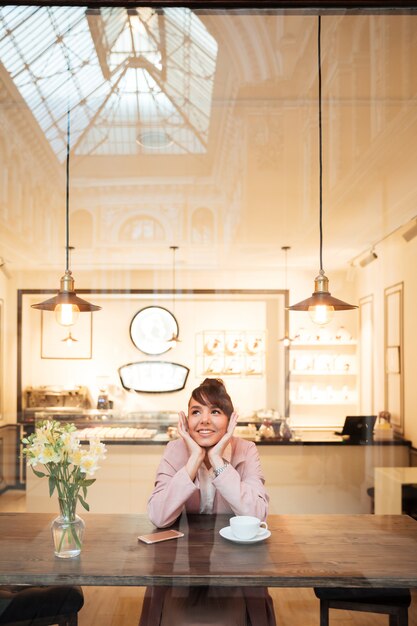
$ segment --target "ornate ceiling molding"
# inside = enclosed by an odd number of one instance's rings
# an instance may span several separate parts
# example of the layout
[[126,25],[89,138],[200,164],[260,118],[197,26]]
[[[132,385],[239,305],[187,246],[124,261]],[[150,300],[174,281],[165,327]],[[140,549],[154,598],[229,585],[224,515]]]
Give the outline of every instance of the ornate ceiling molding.
[[[7,124],[13,124],[14,128],[18,133],[20,140],[28,147],[30,147],[31,153],[36,156],[43,169],[48,171],[51,177],[59,178],[63,179],[63,175],[56,158],[44,136],[37,125],[34,121],[33,115],[19,93],[4,67],[0,62],[0,104],[2,111],[7,119]],[[9,135],[13,134],[9,130]]]

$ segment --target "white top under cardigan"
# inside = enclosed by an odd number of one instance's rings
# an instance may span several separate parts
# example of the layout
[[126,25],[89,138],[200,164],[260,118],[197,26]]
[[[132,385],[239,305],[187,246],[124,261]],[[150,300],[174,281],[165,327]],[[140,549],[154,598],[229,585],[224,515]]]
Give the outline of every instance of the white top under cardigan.
[[[206,467],[205,463],[202,463],[197,473],[196,480],[194,481],[196,485],[200,490],[200,507],[199,512],[202,514],[212,514],[215,494],[216,490],[213,484],[213,481],[216,476],[212,467],[208,468]],[[230,442],[226,448],[223,455],[223,459],[229,463],[231,459],[232,449]]]

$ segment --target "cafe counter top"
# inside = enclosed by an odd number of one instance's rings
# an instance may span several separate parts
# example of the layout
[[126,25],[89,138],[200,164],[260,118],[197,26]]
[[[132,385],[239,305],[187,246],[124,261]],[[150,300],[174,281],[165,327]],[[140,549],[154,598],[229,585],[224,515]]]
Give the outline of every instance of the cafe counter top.
[[[96,436],[109,445],[151,445],[160,444],[164,445],[169,441],[177,437],[176,427],[178,419],[178,414],[174,412],[144,412],[126,413],[114,411],[84,410],[69,407],[64,409],[60,408],[50,408],[32,413],[21,421],[25,426],[25,430],[32,428],[36,422],[48,419],[56,419],[60,421],[72,422],[76,425],[82,441]],[[239,419],[235,434],[240,437],[252,441],[261,446],[315,446],[320,445],[343,446],[362,446],[366,445],[387,446],[411,446],[411,442],[400,437],[382,440],[375,439],[367,442],[351,441],[347,438],[335,434],[334,429],[316,428],[295,428],[291,439],[283,439],[278,436],[266,438],[261,436],[259,429],[262,425],[263,419],[248,417]],[[279,433],[279,419],[275,425],[275,433]]]
[[[332,430],[304,429],[294,431],[295,440],[289,442],[274,438],[256,441],[257,446],[270,500],[270,513],[370,513],[371,501],[366,489],[373,486],[374,467],[402,467],[410,465],[410,442],[401,439],[363,444],[352,444],[335,435]],[[101,437],[107,447],[106,459],[100,465],[96,481],[89,491],[89,502],[92,511],[99,513],[123,512],[128,513],[146,513],[148,499],[154,486],[155,478],[168,438],[167,429],[171,428],[171,436],[175,436],[176,417],[169,426],[165,423],[158,428],[158,418],[154,424],[151,420],[123,423],[119,420],[111,422],[86,422],[75,420],[82,440],[94,435]],[[49,497],[48,480],[38,478],[29,468],[27,472],[26,493],[26,505],[29,512],[56,512],[56,501]],[[243,421],[238,422],[239,434],[247,432]]]
[[[97,437],[108,445],[151,445],[160,444],[164,445],[175,438],[162,433],[155,433],[150,429],[137,428],[133,427],[124,428],[120,427],[104,428],[99,426],[91,428],[79,428],[81,440],[87,440],[93,437]],[[391,440],[376,440],[365,442],[353,442],[336,435],[332,436],[331,433],[310,433],[309,432],[298,435],[295,439],[286,440],[276,437],[272,438],[248,437],[242,437],[247,440],[253,441],[260,446],[317,446],[321,445],[342,446],[363,446],[367,445],[378,446],[411,446],[411,441],[400,438],[395,438]]]

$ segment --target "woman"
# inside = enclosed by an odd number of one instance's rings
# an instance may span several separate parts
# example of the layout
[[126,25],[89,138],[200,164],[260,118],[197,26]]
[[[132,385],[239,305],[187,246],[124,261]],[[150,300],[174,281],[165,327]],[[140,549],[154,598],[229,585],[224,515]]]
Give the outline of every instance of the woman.
[[[155,486],[148,503],[149,518],[160,528],[172,525],[182,512],[205,514],[218,513],[236,515],[252,515],[264,520],[267,514],[269,499],[265,490],[258,452],[254,443],[233,437],[233,433],[238,417],[222,380],[206,378],[200,386],[193,390],[188,407],[188,416],[183,411],[179,415],[178,431],[180,438],[168,444],[158,469]],[[146,591],[140,626],[189,626],[197,624],[250,626],[274,626],[275,622],[272,601],[266,589],[251,589],[239,588],[226,591],[214,587],[182,590],[151,588]]]

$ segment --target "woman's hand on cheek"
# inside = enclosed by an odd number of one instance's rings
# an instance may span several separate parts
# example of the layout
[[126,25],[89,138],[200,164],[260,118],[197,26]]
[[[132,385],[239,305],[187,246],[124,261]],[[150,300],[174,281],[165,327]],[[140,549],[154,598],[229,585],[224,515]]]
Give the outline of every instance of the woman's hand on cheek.
[[187,419],[185,413],[181,411],[179,414],[178,429],[178,433],[185,442],[190,453],[193,453],[193,451],[197,451],[197,447],[200,451],[200,446],[193,440],[189,433]]
[[194,480],[198,470],[205,457],[205,450],[199,446],[197,442],[190,436],[188,429],[187,419],[184,412],[179,412],[178,433],[181,438],[182,438],[186,445],[190,456],[185,467],[191,479]]
[[237,423],[238,418],[238,414],[234,411],[231,415],[226,432],[216,445],[211,448],[208,452],[208,457],[211,465],[213,469],[217,469],[223,465],[224,465],[223,455],[225,449],[230,441]]

